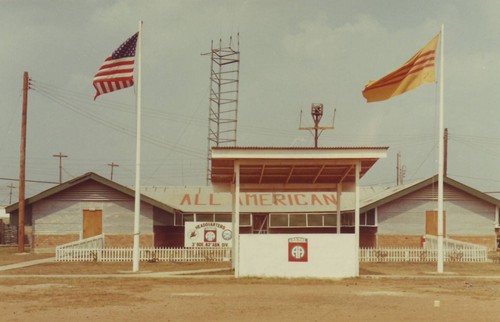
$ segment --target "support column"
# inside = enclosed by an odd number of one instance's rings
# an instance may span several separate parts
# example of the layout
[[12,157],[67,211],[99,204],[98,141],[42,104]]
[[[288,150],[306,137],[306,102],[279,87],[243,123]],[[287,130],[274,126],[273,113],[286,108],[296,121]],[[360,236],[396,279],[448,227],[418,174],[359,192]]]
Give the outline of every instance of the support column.
[[355,168],[355,214],[354,212],[355,220],[355,264],[356,266],[355,270],[358,277],[359,275],[359,256],[360,234],[360,226],[359,228],[360,220],[360,194],[359,185],[361,166],[360,162],[358,161]]
[[340,183],[338,184],[337,185],[337,208],[336,227],[336,233],[339,234],[341,233],[341,202],[342,188],[342,184]]
[[240,202],[239,204],[240,196],[240,169],[239,162],[235,160],[234,167],[234,181],[232,185],[232,228],[233,232],[232,255],[232,267],[234,270],[235,278],[239,278],[239,238],[240,216]]

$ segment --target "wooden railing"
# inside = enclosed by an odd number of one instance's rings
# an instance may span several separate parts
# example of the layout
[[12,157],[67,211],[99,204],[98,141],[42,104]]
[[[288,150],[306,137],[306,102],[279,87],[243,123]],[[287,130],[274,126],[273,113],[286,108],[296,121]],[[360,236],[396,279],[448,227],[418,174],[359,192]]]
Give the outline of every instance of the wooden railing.
[[[89,249],[100,249],[104,248],[104,242],[105,238],[103,234],[72,242],[62,245],[56,247],[56,261],[64,261],[64,258],[74,258],[75,254],[79,254],[79,253]],[[87,254],[83,256],[89,256]]]
[[[487,246],[470,243],[452,239],[448,238],[443,238],[443,247],[446,249],[453,249],[457,250],[468,249],[480,249],[485,251],[489,248]],[[424,246],[425,249],[437,249],[438,240],[437,236],[429,235],[425,235],[424,238],[425,241]]]

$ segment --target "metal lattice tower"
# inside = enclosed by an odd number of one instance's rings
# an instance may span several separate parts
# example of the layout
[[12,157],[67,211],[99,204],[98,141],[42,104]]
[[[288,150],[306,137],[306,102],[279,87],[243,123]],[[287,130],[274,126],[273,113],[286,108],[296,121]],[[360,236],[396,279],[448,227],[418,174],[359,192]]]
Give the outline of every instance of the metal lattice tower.
[[230,36],[229,46],[224,47],[220,39],[218,47],[214,47],[214,42],[211,43],[211,51],[203,55],[211,55],[210,95],[209,100],[208,127],[207,176],[207,185],[210,181],[211,163],[211,148],[222,146],[235,146],[237,138],[237,127],[239,84],[239,68],[240,62],[239,39],[239,33],[237,34],[236,48],[233,47],[233,40]]

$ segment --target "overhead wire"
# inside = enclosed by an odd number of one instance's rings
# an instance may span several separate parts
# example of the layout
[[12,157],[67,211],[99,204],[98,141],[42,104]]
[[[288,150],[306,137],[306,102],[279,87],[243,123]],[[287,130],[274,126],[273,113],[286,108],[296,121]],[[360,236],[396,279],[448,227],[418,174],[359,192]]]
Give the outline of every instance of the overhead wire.
[[[135,136],[135,132],[127,125],[107,120],[86,109],[82,109],[81,105],[92,103],[109,109],[131,114],[135,113],[134,105],[114,102],[109,100],[101,100],[97,102],[92,102],[89,95],[70,90],[59,88],[45,83],[32,80],[32,89],[54,102],[80,115],[97,122],[116,131],[129,136]],[[174,122],[186,124],[182,129],[176,141],[186,132],[188,127],[193,126],[205,127],[206,123],[201,117],[197,117],[201,102],[201,100],[195,111],[189,116],[177,113],[145,107],[142,113],[147,117],[152,117],[156,119],[163,119]],[[449,138],[466,146],[477,149],[497,157],[500,153],[490,147],[493,145],[500,145],[499,141],[495,138],[472,135],[462,135],[453,133]],[[417,145],[425,145],[436,140],[434,134],[399,134],[397,135],[378,135],[378,140],[388,145],[403,143]],[[201,151],[179,146],[175,143],[170,143],[146,134],[143,136],[144,140],[156,146],[180,153],[190,157],[206,159],[205,151]],[[250,125],[239,124],[238,131],[255,136],[280,136],[287,137],[297,134],[296,130],[290,130]],[[343,141],[370,141],[373,136],[358,133],[351,135],[338,135],[335,139]],[[436,149],[435,142],[429,151],[413,173],[412,177],[418,172]],[[178,170],[170,172],[171,177],[179,175]],[[161,166],[156,167],[155,174]],[[205,169],[199,170],[202,174]]]
[[[61,106],[69,109],[78,114],[94,121],[123,134],[134,137],[136,132],[130,128],[130,126],[106,120],[86,110],[81,108],[76,104],[74,99],[71,99],[64,95],[61,95],[42,86],[38,86],[36,82],[33,82],[32,89],[38,93]],[[183,147],[160,140],[152,136],[146,134],[142,136],[145,141],[157,146],[190,156],[195,157],[203,157],[205,154],[198,151],[199,150]],[[75,95],[74,98],[81,98],[81,96]]]

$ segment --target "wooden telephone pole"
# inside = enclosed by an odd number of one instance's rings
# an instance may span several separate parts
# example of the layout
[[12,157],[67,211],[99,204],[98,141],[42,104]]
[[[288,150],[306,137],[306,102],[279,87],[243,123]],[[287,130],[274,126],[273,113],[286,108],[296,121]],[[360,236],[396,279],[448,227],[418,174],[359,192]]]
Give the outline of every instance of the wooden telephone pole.
[[8,186],[6,187],[10,188],[9,199],[9,204],[13,203],[12,202],[13,187],[14,188],[16,188],[12,183]]
[[20,155],[20,164],[19,187],[19,196],[18,219],[18,252],[23,254],[24,250],[25,230],[25,175],[26,153],[26,141],[27,119],[27,111],[28,97],[29,81],[28,72],[24,72],[23,83],[23,91],[22,114],[21,134]]
[[109,162],[107,165],[111,167],[111,173],[110,180],[113,181],[113,171],[114,167],[119,167],[119,165],[114,163],[113,161],[110,165]]
[[59,159],[59,184],[63,183],[62,182],[62,158],[65,158],[69,156],[65,155],[64,155],[60,152],[59,154],[55,155],[52,156],[54,157],[58,157]]

